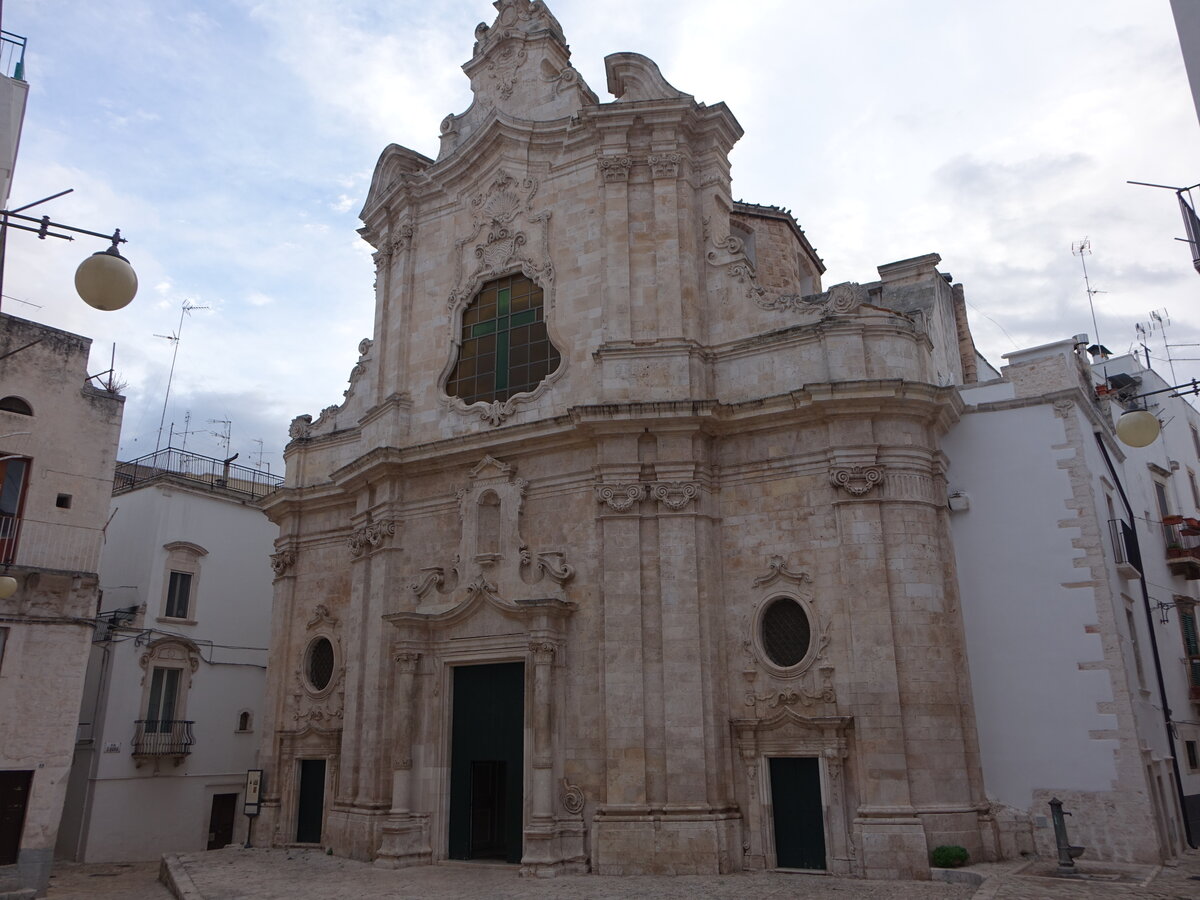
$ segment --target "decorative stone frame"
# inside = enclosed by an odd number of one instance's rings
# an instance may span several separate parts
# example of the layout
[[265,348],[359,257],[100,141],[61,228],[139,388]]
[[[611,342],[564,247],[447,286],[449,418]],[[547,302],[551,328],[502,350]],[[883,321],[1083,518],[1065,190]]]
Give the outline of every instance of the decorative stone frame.
[[[750,642],[760,666],[770,674],[778,678],[789,679],[797,678],[809,670],[820,655],[822,648],[822,628],[812,604],[812,596],[793,589],[785,589],[770,591],[758,601],[751,617],[752,624]],[[790,666],[780,666],[771,659],[764,645],[763,634],[763,619],[768,609],[778,600],[790,600],[796,603],[807,617],[810,630],[809,644],[802,659]]]
[[337,792],[341,733],[340,729],[324,729],[307,726],[301,731],[279,735],[280,782],[279,811],[272,846],[310,846],[297,844],[295,838],[298,821],[301,761],[308,759],[324,759],[326,763],[322,833],[323,838],[328,835],[328,815]]
[[[527,177],[519,181],[501,168],[492,179],[488,187],[472,197],[473,228],[455,243],[454,255],[456,268],[455,287],[448,300],[450,331],[450,350],[447,361],[437,380],[439,401],[453,412],[466,416],[477,415],[491,426],[498,426],[521,406],[533,403],[567,372],[568,362],[565,342],[555,328],[555,280],[550,251],[549,228],[551,213],[548,209],[535,214],[531,204],[540,184],[536,178]],[[460,352],[463,313],[487,282],[519,273],[528,278],[543,292],[543,316],[549,340],[559,349],[560,363],[534,390],[517,394],[505,400],[467,402],[446,392],[446,385],[455,367]],[[531,242],[522,225],[540,226],[541,240]],[[468,273],[467,256],[477,261]]]
[[[201,566],[201,559],[208,555],[208,551],[199,545],[186,541],[173,541],[162,546],[168,552],[165,563],[158,621],[178,625],[196,625],[198,620],[197,611],[199,599],[199,589]],[[188,614],[186,618],[167,616],[171,576],[172,571],[191,575],[188,602]]]
[[731,724],[734,743],[744,767],[746,798],[746,842],[743,847],[745,867],[749,869],[776,868],[773,816],[768,759],[778,757],[816,757],[819,761],[826,854],[826,871],[835,875],[855,874],[857,853],[851,833],[851,818],[847,810],[853,808],[848,796],[845,761],[849,754],[849,733],[853,718],[846,716],[805,717],[788,708],[782,708],[770,718],[733,720]]
[[475,590],[459,605],[436,613],[406,612],[383,616],[396,630],[392,651],[401,673],[396,703],[402,710],[438,709],[433,719],[422,724],[413,714],[399,716],[393,748],[393,811],[385,826],[376,864],[394,867],[447,859],[452,735],[451,704],[434,698],[452,698],[453,670],[460,666],[522,661],[524,672],[523,874],[585,873],[586,869],[584,826],[576,814],[559,815],[555,776],[562,779],[561,756],[555,752],[556,734],[564,717],[562,676],[568,620],[577,605],[555,598],[509,601],[486,590]]
[[[331,695],[337,687],[344,671],[343,658],[339,641],[332,630],[321,628],[308,635],[300,658],[299,681],[305,693],[314,700],[323,700]],[[322,639],[327,640],[332,649],[333,657],[332,669],[329,681],[323,688],[317,689],[310,680],[308,674],[308,664],[311,652],[317,642]]]
[[[827,623],[823,625],[815,609],[813,594],[804,586],[812,581],[809,573],[790,569],[783,557],[777,555],[769,559],[766,574],[754,578],[753,586],[761,591],[750,618],[750,632],[747,643],[760,667],[771,675],[783,679],[794,679],[806,673],[823,654],[828,642]],[[763,644],[762,628],[764,615],[769,607],[778,599],[790,599],[798,604],[808,619],[810,630],[809,646],[803,658],[792,666],[780,666],[771,660]]]

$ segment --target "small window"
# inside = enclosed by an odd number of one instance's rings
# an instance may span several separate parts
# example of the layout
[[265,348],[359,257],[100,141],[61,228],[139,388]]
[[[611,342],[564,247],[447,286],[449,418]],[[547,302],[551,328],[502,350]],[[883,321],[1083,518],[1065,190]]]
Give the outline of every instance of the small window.
[[15,396],[7,396],[0,399],[0,410],[16,413],[21,415],[30,416],[34,415],[31,407],[27,402],[20,398]]
[[310,685],[315,691],[323,691],[331,683],[334,665],[334,653],[332,643],[326,637],[319,637],[309,645],[305,667],[306,675]]
[[240,733],[246,733],[252,731],[252,716],[249,710],[244,710],[239,713],[236,731]]
[[1186,757],[1189,769],[1194,770],[1200,768],[1200,757],[1198,757],[1197,742],[1192,740],[1185,742]]
[[70,509],[72,504],[72,495],[60,493],[56,497],[56,507],[62,509]]
[[808,615],[798,602],[783,596],[772,601],[763,614],[761,624],[761,635],[763,648],[769,661],[782,668],[789,668],[800,663],[807,655],[811,642],[811,628]]
[[192,577],[191,573],[171,571],[165,616],[169,618],[187,619],[189,611]]

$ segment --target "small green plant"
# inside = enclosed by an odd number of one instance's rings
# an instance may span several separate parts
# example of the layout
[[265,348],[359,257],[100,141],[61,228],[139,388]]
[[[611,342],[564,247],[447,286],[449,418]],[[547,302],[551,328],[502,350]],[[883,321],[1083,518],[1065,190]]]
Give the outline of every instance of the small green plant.
[[968,851],[963,847],[955,845],[943,845],[937,847],[932,851],[931,860],[933,866],[939,868],[956,868],[966,865],[969,861]]

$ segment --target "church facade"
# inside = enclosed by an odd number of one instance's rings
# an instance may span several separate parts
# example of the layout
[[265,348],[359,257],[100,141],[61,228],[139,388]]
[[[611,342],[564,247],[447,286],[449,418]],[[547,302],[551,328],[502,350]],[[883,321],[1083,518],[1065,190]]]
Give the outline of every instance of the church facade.
[[949,528],[942,438],[963,410],[955,386],[975,380],[976,361],[960,289],[938,272],[936,254],[881,266],[876,282],[822,286],[823,264],[788,211],[734,201],[728,155],[743,130],[725,104],[706,105],[672,86],[650,59],[628,52],[605,59],[611,101],[601,102],[573,67],[561,26],[542,2],[498,0],[495,24],[479,26],[467,65],[475,102],[443,121],[437,160],[393,144],[382,153],[362,216],[364,237],[377,251],[376,318],[341,404],[293,421],[285,486],[264,503],[279,528],[266,726],[264,803],[256,843],[326,845],[336,853],[395,867],[458,857],[506,859],[529,873],[711,873],[780,866],[880,878],[928,878],[931,848],[961,844],[977,859],[994,855],[998,840],[983,789]]

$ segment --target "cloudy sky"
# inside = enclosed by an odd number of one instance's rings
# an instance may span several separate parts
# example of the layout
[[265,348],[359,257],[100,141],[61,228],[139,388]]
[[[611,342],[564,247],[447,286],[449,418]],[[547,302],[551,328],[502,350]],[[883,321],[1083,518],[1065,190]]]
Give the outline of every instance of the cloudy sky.
[[[470,56],[476,22],[495,18],[487,0],[119,0],[6,0],[2,27],[27,38],[26,77],[31,87],[10,205],[18,206],[70,187],[76,191],[41,208],[57,220],[102,232],[121,227],[142,288],[134,304],[117,313],[92,312],[75,297],[71,279],[79,259],[104,245],[9,235],[3,310],[94,337],[92,371],[105,370],[115,342],[117,375],[128,384],[122,458],[149,453],[191,414],[187,449],[220,456],[225,419],[241,462],[262,460],[278,473],[290,418],[340,401],[361,338],[370,334],[373,304],[371,250],[354,231],[376,159],[390,141],[436,157],[440,119],[469,105],[468,81],[459,68]],[[965,289],[977,345],[998,366],[1010,350],[1094,330],[1074,243],[1088,237],[1099,337],[1114,351],[1126,351],[1155,311],[1171,324],[1148,341],[1158,368],[1168,375],[1164,343],[1176,357],[1200,357],[1199,288],[1172,193],[1126,185],[1126,179],[1182,185],[1200,181],[1200,133],[1167,0],[1011,0],[1002,4],[938,0],[751,0],[743,5],[713,0],[550,0],[585,79],[605,101],[604,55],[633,50],[656,59],[669,82],[707,103],[726,101],[747,132],[732,156],[736,198],[791,208],[828,266],[825,283],[874,280],[878,264],[935,251]],[[184,301],[200,307],[185,318],[169,401],[163,414],[173,344]],[[1180,361],[1177,377],[1200,375],[1200,364]]]

